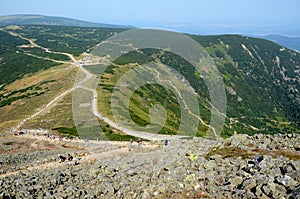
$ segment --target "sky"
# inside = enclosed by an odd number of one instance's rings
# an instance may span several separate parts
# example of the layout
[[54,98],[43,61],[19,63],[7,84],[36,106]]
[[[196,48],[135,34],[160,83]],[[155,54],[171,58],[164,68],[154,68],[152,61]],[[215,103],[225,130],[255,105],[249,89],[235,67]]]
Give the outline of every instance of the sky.
[[238,33],[247,32],[254,34],[281,33],[287,35],[295,35],[300,36],[300,11],[300,0],[199,0],[154,0],[148,1],[144,0],[71,0],[7,0],[2,0],[0,10],[0,15],[25,14],[36,14],[67,17],[95,22],[125,25],[130,25],[140,27],[153,27],[168,28],[176,30],[201,34],[218,33],[218,31],[225,33]]

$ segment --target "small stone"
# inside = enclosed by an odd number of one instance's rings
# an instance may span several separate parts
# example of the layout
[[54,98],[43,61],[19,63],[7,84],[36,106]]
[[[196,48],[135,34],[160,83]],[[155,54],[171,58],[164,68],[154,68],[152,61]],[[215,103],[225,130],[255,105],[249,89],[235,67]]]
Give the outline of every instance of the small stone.
[[286,194],[286,190],[285,187],[274,183],[269,183],[263,186],[264,193],[266,193],[268,195],[273,197],[274,198],[278,198],[284,196]]
[[210,161],[204,164],[204,168],[208,171],[209,171],[213,170],[216,165],[215,165],[213,161]]
[[213,160],[217,163],[222,163],[222,162],[223,159],[221,155],[217,154],[209,158],[212,160]]
[[255,194],[249,190],[246,192],[246,194],[247,198],[250,199],[256,199],[257,198]]
[[299,171],[295,171],[285,174],[288,176],[289,176],[295,180],[299,182],[300,182],[300,169]]
[[144,191],[142,195],[142,199],[151,199],[151,196],[149,192],[148,191]]
[[265,185],[261,188],[265,191],[263,192],[266,193],[268,195],[273,195],[271,194],[275,191],[276,187],[275,189],[275,184],[273,183],[269,183]]
[[196,179],[199,180],[205,180],[206,176],[205,172],[203,172],[199,171],[201,172],[196,173]]
[[283,175],[287,173],[294,172],[292,171],[296,170],[295,166],[292,164],[288,164],[282,167],[281,168],[281,169]]
[[243,189],[245,190],[249,190],[255,187],[256,187],[256,180],[252,178],[248,179],[246,179],[243,183]]
[[195,179],[195,174],[191,174],[189,175],[185,178],[185,182],[191,182],[195,180],[196,178]]
[[239,185],[243,182],[243,178],[238,176],[239,177],[235,177],[230,180],[231,186],[233,188],[237,187]]
[[201,187],[201,185],[197,183],[197,185],[196,183],[193,187],[195,191],[199,191]]
[[297,185],[299,183],[289,176],[285,175],[283,176],[277,177],[276,180],[278,183],[288,188],[295,188]]
[[286,197],[288,198],[292,198],[290,199],[296,198],[300,198],[300,186],[296,187],[298,188],[293,189],[291,193]]

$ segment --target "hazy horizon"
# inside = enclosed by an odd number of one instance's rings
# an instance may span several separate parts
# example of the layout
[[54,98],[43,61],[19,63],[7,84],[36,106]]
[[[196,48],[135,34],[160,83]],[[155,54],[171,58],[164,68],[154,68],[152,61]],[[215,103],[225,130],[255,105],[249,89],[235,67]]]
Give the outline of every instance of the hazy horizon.
[[202,1],[190,0],[183,2],[175,2],[170,0],[166,0],[162,2],[156,0],[149,2],[141,2],[136,0],[124,1],[115,0],[102,2],[89,0],[83,1],[62,2],[57,0],[47,1],[28,0],[30,1],[13,0],[4,2],[0,9],[0,15],[29,14],[37,14],[51,16],[59,16],[99,23],[126,25],[138,27],[155,27],[172,29],[178,31],[196,34],[245,34],[262,35],[277,34],[289,36],[300,36],[300,28],[299,24],[300,16],[298,9],[300,6],[300,2],[295,0],[281,1],[269,1],[271,0],[261,1],[257,0],[251,1],[246,1],[230,0],[225,2],[220,0],[208,0]]

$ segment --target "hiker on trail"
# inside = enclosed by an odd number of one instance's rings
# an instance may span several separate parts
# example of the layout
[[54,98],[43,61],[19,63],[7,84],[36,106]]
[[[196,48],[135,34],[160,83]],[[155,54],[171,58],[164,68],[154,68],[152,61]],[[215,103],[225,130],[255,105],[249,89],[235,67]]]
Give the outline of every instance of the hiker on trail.
[[78,165],[80,163],[78,161],[81,159],[77,153],[74,153],[75,161],[75,165]]
[[81,159],[77,153],[74,154],[74,155],[77,160],[80,160]]
[[73,156],[70,156],[72,155],[68,153],[67,155],[68,161],[72,161],[73,160]]
[[137,141],[138,146],[142,145],[141,144],[141,139],[139,137]]
[[58,155],[59,159],[59,163],[64,162],[66,159],[67,158],[60,154]]
[[130,139],[130,144],[134,143],[133,142],[133,139]]
[[168,144],[168,140],[166,138],[164,141],[164,146],[167,146]]

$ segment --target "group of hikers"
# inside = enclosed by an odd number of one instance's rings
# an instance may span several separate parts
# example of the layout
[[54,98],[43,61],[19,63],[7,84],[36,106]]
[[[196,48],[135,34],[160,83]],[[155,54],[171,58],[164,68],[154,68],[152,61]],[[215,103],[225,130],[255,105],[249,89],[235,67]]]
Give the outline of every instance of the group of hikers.
[[[165,139],[164,142],[164,146],[168,146],[170,142],[168,139]],[[137,141],[136,140],[138,146],[141,146],[142,142],[140,138],[138,138]],[[133,139],[130,139],[130,143],[133,144]]]
[[70,162],[71,161],[74,159],[75,156],[75,165],[79,164],[78,160],[79,161],[81,159],[77,153],[74,153],[74,158],[70,153],[66,153],[66,156],[64,156],[61,154],[58,155],[59,161],[59,163],[65,162],[66,160]]
[[[140,146],[142,143],[140,138],[138,138],[137,141],[136,141],[138,146]],[[130,143],[133,144],[133,139],[130,139]]]
[[[67,135],[64,137],[62,135],[58,135],[60,136],[57,136],[60,141],[64,140],[62,139],[68,140],[72,140],[75,138],[73,136]],[[52,139],[56,139],[56,136],[48,133],[43,135],[46,137]]]

